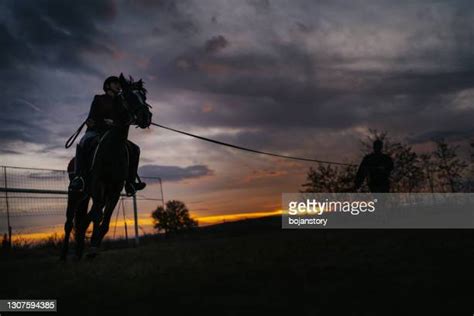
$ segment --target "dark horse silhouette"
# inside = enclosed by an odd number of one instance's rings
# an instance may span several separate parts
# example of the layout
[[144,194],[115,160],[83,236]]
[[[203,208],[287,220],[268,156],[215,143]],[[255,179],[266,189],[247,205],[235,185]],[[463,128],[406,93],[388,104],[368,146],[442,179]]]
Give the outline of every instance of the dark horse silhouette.
[[[121,96],[128,118],[122,122],[115,122],[112,126],[101,138],[98,146],[95,151],[89,175],[88,184],[86,192],[72,192],[68,194],[67,217],[65,228],[65,238],[61,255],[61,259],[66,259],[70,234],[75,225],[76,255],[80,259],[83,253],[86,232],[91,222],[93,223],[93,230],[90,243],[91,248],[90,257],[95,256],[102,240],[109,230],[109,225],[112,214],[118,201],[128,175],[128,157],[127,141],[130,124],[142,128],[148,128],[151,122],[151,113],[149,109],[151,106],[146,103],[146,91],[141,80],[135,82],[132,77],[128,80],[121,74],[119,78],[122,88]],[[87,214],[89,198],[94,202],[90,210]]]

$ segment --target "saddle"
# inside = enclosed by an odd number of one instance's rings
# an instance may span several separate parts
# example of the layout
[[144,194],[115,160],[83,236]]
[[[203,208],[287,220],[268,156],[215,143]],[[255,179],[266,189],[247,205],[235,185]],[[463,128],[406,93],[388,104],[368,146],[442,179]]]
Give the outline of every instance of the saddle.
[[[124,168],[126,172],[130,172],[129,168],[131,159],[128,141],[122,144],[125,150],[121,152],[122,157],[125,158],[124,164],[117,165],[114,163],[118,162],[118,157],[113,157],[107,154],[108,146],[106,141],[109,134],[109,132],[105,132],[104,134],[91,138],[81,150],[80,154],[77,158],[80,164],[79,168],[82,178],[82,182],[75,179],[77,170],[76,165],[77,163],[73,157],[68,166],[68,170],[70,182],[69,189],[71,191],[75,191],[84,190],[89,193],[91,186],[92,173],[102,173],[105,171],[108,177],[115,178],[120,175],[114,167]],[[100,166],[96,165],[100,162]],[[133,186],[130,187],[135,190]]]
[[[86,167],[87,171],[88,175],[93,169],[96,163],[96,158],[98,157],[98,153],[102,150],[102,146],[101,145],[108,134],[108,132],[106,132],[102,135],[94,138],[90,145],[90,149],[88,150],[86,162],[87,162]],[[124,144],[126,154],[127,166],[130,162],[130,155],[128,146],[126,141]]]

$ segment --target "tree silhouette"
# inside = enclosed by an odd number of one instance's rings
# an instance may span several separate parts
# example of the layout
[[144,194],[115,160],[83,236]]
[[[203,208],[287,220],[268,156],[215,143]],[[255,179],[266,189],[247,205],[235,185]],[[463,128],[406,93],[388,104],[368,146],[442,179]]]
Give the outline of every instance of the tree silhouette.
[[474,140],[471,140],[469,146],[470,144],[470,157],[468,173],[467,186],[467,188],[466,188],[468,192],[473,192],[474,190]]
[[436,150],[432,153],[436,163],[438,174],[439,179],[442,189],[446,190],[445,187],[450,192],[459,192],[462,188],[462,177],[467,165],[464,161],[458,158],[457,154],[458,146],[453,146],[446,143],[444,139],[439,140],[435,141],[436,145]]
[[356,166],[342,166],[320,165],[316,168],[310,167],[307,176],[307,182],[301,186],[303,186],[302,192],[310,193],[311,192],[317,193],[328,192],[334,193],[335,192],[349,192],[353,186],[356,172]]
[[[394,168],[390,177],[391,191],[403,193],[410,192],[446,192],[473,191],[474,183],[474,140],[469,141],[470,153],[470,161],[468,162],[458,156],[459,146],[451,145],[442,139],[434,141],[435,147],[434,151],[418,154],[408,144],[394,140],[384,131],[370,129],[367,137],[360,141],[362,151],[364,155],[372,151],[373,141],[382,140],[384,145],[382,152],[389,155],[394,161]],[[354,166],[344,166],[320,165],[316,167],[310,167],[307,174],[307,180],[300,192],[307,193],[320,193],[349,192],[353,187],[356,171]],[[361,187],[361,192],[366,192],[368,188],[366,184]]]
[[424,153],[420,155],[420,163],[423,174],[427,184],[428,184],[428,191],[434,194],[435,190],[436,171],[437,169],[431,153]]
[[190,217],[189,211],[184,203],[180,201],[175,200],[171,200],[166,203],[165,209],[160,205],[151,215],[153,219],[154,224],[154,228],[160,231],[164,231],[167,236],[170,233],[174,233],[185,230],[188,230],[198,226],[198,222]]
[[414,192],[419,191],[423,185],[423,180],[424,176],[419,157],[412,149],[410,146],[401,143],[397,143],[397,147],[394,153],[393,158],[395,162],[395,167],[392,173],[393,192]]

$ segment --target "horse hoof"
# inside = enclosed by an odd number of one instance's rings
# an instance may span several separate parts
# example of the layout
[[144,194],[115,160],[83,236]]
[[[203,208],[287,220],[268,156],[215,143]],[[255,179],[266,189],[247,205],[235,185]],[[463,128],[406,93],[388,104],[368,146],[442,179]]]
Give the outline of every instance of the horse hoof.
[[92,259],[96,257],[98,256],[96,255],[100,254],[98,252],[98,248],[96,247],[90,247],[90,248],[86,256],[88,259]]
[[74,255],[72,259],[74,263],[75,262],[80,262],[82,258],[82,255]]
[[95,258],[99,255],[96,253],[90,253],[86,255],[86,259],[89,259],[90,260]]

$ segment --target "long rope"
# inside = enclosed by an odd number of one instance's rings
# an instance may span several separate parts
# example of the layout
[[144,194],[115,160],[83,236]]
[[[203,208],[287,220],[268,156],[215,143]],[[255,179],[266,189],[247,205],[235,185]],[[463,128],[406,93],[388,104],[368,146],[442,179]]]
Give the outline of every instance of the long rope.
[[257,150],[239,146],[200,136],[183,131],[152,122],[151,125],[153,125],[165,129],[178,133],[192,137],[209,142],[228,147],[254,153],[276,157],[282,158],[309,162],[313,162],[325,164],[341,165],[348,166],[355,166],[352,164],[332,161],[328,161],[316,159],[284,155],[267,152]]

